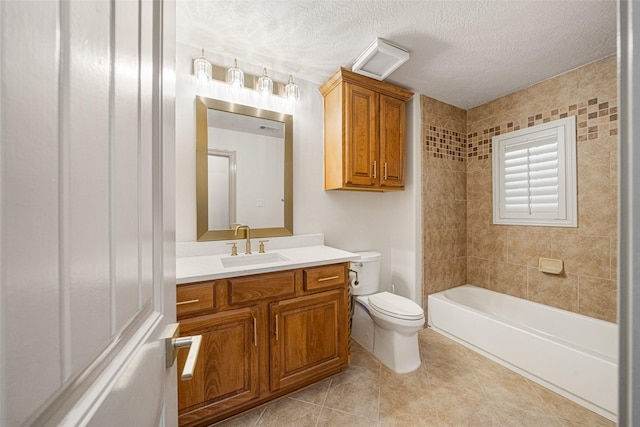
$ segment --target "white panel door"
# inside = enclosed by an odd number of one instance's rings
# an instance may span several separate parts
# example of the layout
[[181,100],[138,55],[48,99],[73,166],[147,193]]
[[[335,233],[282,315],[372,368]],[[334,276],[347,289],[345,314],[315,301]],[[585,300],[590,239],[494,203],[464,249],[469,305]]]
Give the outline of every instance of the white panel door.
[[169,324],[175,322],[174,111],[175,4],[171,1],[133,0],[0,1],[0,60],[2,83],[0,87],[0,413],[0,426],[77,425],[116,426],[177,425],[176,367],[166,369],[164,337]]

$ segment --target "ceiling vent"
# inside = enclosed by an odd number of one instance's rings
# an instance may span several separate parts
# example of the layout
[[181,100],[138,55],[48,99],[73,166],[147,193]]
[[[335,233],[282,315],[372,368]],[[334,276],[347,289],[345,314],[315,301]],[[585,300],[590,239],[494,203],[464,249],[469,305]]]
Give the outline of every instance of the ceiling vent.
[[404,49],[378,37],[356,60],[352,67],[352,71],[379,80],[383,80],[404,63],[408,60],[410,56],[408,50]]

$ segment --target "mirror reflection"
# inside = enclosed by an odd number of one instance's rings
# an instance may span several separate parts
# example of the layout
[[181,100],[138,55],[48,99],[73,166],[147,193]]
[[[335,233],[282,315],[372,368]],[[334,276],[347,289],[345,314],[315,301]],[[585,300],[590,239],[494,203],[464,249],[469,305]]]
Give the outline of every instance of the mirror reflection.
[[235,237],[232,224],[240,223],[250,225],[252,237],[262,237],[291,235],[293,231],[292,222],[292,116],[202,97],[196,97],[196,176],[198,240],[212,240],[242,238],[242,234]]

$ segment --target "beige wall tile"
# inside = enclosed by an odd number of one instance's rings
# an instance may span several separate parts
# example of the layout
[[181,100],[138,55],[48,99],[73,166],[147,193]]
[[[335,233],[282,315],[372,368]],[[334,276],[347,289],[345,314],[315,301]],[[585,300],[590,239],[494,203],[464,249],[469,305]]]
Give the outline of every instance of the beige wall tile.
[[597,194],[590,196],[578,196],[578,214],[579,234],[599,236],[609,236],[617,234],[617,202],[616,198],[612,196],[611,192]]
[[492,204],[491,200],[474,198],[467,200],[467,226],[469,230],[489,227],[493,219]]
[[617,286],[616,281],[581,275],[579,279],[580,292],[579,293],[579,312],[582,314],[611,322],[617,322]]
[[467,175],[467,199],[492,199],[492,172],[491,167],[487,169],[481,169],[470,172]]
[[466,257],[466,229],[451,229],[449,230],[439,230],[426,233],[425,254],[425,258],[429,261],[439,261],[454,258]]
[[451,177],[454,182],[454,198],[457,200],[467,200],[467,173],[465,172],[454,171]]
[[493,261],[507,261],[507,232],[495,227],[484,229],[472,229],[468,230],[468,236],[467,243],[468,245],[467,254],[472,257],[489,259]]
[[509,231],[507,235],[507,261],[512,264],[534,266],[538,265],[540,255],[539,242],[539,233]]
[[423,221],[423,228],[428,231],[446,229],[446,225],[447,217],[446,219],[447,212],[441,201],[436,199],[424,198],[423,209],[424,214]]
[[607,279],[611,278],[610,250],[610,237],[584,236],[558,233],[554,240],[541,240],[541,256],[552,258],[563,259],[566,272],[570,274],[583,274]]
[[574,70],[544,81],[527,88],[528,98],[529,102],[537,105],[536,111],[550,111],[561,106],[578,100],[576,94],[578,87],[578,70]]
[[451,175],[455,173],[453,171],[445,169],[438,169],[432,168],[425,171],[423,175],[424,181],[424,193],[427,198],[440,200],[445,199],[453,199],[455,195],[454,190],[454,184],[451,179]]
[[[434,240],[425,238],[425,258],[432,262],[425,266],[425,289],[445,289],[453,283],[466,283],[454,278],[461,270],[451,268],[452,256],[462,254],[460,232],[466,228],[466,282],[488,287],[527,298],[526,266],[530,267],[529,298],[576,311],[576,301],[593,299],[599,289],[604,289],[603,313],[615,312],[615,288],[610,299],[606,287],[587,287],[592,294],[575,293],[575,275],[595,277],[607,281],[616,280],[616,268],[618,140],[616,60],[614,56],[534,85],[466,111],[427,97],[421,97],[423,125],[439,125],[465,136],[470,156],[460,162],[423,155],[424,216],[425,230]],[[578,144],[579,228],[512,226],[497,226],[492,224],[492,160],[489,151],[491,137],[568,115],[576,115],[580,140]],[[540,256],[562,259],[565,263],[566,276],[561,279],[546,277],[535,270]],[[446,239],[455,240],[455,244],[448,243]],[[430,277],[433,284],[426,285]]]
[[462,257],[460,258],[429,262],[428,275],[426,279],[425,295],[462,285],[466,283],[466,257]]
[[578,194],[591,196],[598,195],[608,195],[610,187],[610,159],[608,155],[604,156],[594,155],[596,156],[580,156],[577,160],[578,188]]
[[615,55],[605,59],[589,64],[576,70],[578,74],[578,95],[582,98],[591,99],[597,97],[603,97],[610,99],[617,97],[617,59]]
[[485,259],[471,257],[467,257],[467,283],[476,286],[485,288],[489,288],[489,261]]
[[527,266],[515,265],[501,262],[491,261],[489,265],[489,289],[521,298],[526,298],[527,292]]
[[541,272],[535,267],[528,267],[527,278],[528,282],[527,287],[527,299],[551,306],[574,312],[578,312],[578,276],[570,274],[562,273],[558,275],[549,274]]

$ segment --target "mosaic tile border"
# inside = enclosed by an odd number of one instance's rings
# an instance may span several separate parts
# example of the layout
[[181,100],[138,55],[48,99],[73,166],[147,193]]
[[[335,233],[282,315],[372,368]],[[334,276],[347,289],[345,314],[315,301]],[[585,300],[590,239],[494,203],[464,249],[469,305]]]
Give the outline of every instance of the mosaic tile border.
[[438,158],[461,161],[464,161],[467,151],[467,140],[464,134],[432,125],[428,125],[424,136],[425,142],[425,152],[434,157]]
[[608,135],[612,136],[618,134],[618,114],[617,99],[606,100],[601,98],[593,98],[588,100],[546,112],[536,113],[518,122],[509,122],[477,132],[467,134],[467,144],[466,157],[471,158],[486,159],[490,158],[492,151],[492,137],[498,135],[518,130],[524,127],[528,127],[571,116],[577,116],[577,141],[579,142],[597,139],[600,135]]

